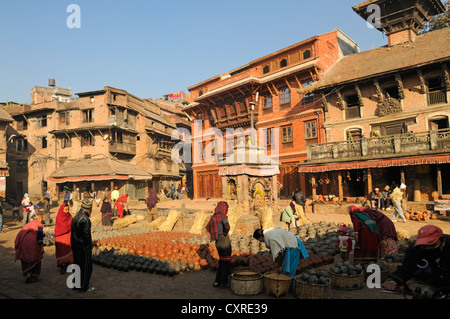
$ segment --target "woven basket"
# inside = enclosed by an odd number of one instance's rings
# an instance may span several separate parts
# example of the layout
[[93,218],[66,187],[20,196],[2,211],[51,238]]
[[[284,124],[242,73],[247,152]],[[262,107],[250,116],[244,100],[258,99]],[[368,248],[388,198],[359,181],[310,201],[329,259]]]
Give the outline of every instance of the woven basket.
[[401,266],[402,264],[402,262],[391,262],[379,261],[380,265],[384,266],[388,268],[389,268],[389,273],[392,273],[396,271],[398,266]]
[[294,297],[301,299],[330,299],[332,296],[331,283],[330,279],[327,285],[321,284],[316,284],[306,283],[299,280],[299,276],[295,276],[295,285],[293,289],[293,293]]
[[256,295],[262,292],[264,284],[263,277],[260,273],[252,271],[239,271],[232,274],[231,277],[231,290],[234,294],[242,296],[243,295]]
[[292,282],[293,277],[289,274],[274,272],[268,272],[264,274],[264,286],[267,294],[276,296],[277,298],[281,296],[289,294],[289,289]]
[[333,289],[342,290],[354,290],[363,288],[365,284],[365,274],[364,270],[360,275],[344,275],[336,274],[328,270],[328,276],[331,280],[331,284]]

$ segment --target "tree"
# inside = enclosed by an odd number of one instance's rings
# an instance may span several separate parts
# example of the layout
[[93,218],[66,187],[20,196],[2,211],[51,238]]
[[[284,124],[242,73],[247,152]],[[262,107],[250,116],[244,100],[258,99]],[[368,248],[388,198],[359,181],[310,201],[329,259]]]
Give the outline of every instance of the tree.
[[441,29],[448,27],[450,27],[450,0],[447,0],[447,1],[444,5],[446,9],[444,13],[435,16],[431,18],[429,22],[425,24],[424,28],[419,32],[421,33],[425,33],[436,30]]

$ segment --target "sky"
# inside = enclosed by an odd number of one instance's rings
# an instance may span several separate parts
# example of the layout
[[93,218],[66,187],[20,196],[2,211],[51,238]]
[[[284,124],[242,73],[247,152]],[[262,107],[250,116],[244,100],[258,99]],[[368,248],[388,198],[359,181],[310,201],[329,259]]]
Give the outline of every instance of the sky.
[[[123,89],[139,97],[156,99],[168,94],[182,91],[188,93],[188,87],[220,74],[242,66],[249,62],[319,34],[326,33],[338,28],[359,44],[362,51],[387,44],[387,38],[377,30],[367,26],[366,22],[353,11],[352,7],[363,0],[321,0],[317,1],[295,0],[159,0],[19,0],[9,1],[1,0],[0,5],[0,102],[14,101],[20,103],[30,103],[30,90],[35,86],[47,86],[50,78],[55,79],[58,87],[71,88],[74,93],[99,90],[106,86]],[[73,20],[75,11],[67,9],[72,4],[77,4],[80,10],[79,20]],[[69,28],[68,22],[80,21],[79,28]]]

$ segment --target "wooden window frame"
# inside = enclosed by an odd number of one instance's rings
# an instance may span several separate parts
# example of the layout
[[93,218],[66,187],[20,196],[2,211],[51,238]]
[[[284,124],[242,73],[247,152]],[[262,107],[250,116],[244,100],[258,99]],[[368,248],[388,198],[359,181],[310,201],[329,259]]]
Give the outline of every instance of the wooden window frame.
[[[317,124],[317,120],[313,120],[305,122],[305,139],[315,139],[318,137]],[[308,134],[308,130],[310,131]],[[315,131],[313,134],[313,130]],[[313,124],[315,125],[310,125]]]
[[291,94],[289,87],[284,87],[284,88],[280,90],[280,106],[285,106],[290,105],[291,99],[290,93]]

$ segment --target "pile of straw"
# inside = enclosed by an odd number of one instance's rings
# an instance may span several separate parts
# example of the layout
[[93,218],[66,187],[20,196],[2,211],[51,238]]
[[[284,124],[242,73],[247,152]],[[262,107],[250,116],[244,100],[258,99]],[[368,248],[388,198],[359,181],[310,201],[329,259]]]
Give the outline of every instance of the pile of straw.
[[166,221],[167,217],[168,216],[158,216],[158,217],[147,225],[147,229],[148,228],[152,230],[158,230],[161,225]]
[[158,229],[160,231],[172,231],[172,230],[176,223],[181,217],[181,213],[175,210],[171,210],[167,218]]
[[205,230],[206,224],[208,223],[209,219],[209,214],[205,212],[198,212],[196,214],[194,222],[189,232],[192,234],[202,234]]
[[241,205],[233,205],[229,207],[227,215],[228,217],[228,221],[230,225],[230,228],[229,235],[232,235],[233,233],[237,222],[243,213],[244,211]]
[[261,225],[263,230],[274,227],[273,216],[273,212],[271,207],[266,205],[259,210],[258,211],[258,215],[261,221]]
[[143,214],[131,214],[133,215],[128,215],[120,219],[116,219],[114,222],[114,227],[116,227],[120,229],[125,228],[132,224],[145,219],[145,215]]

